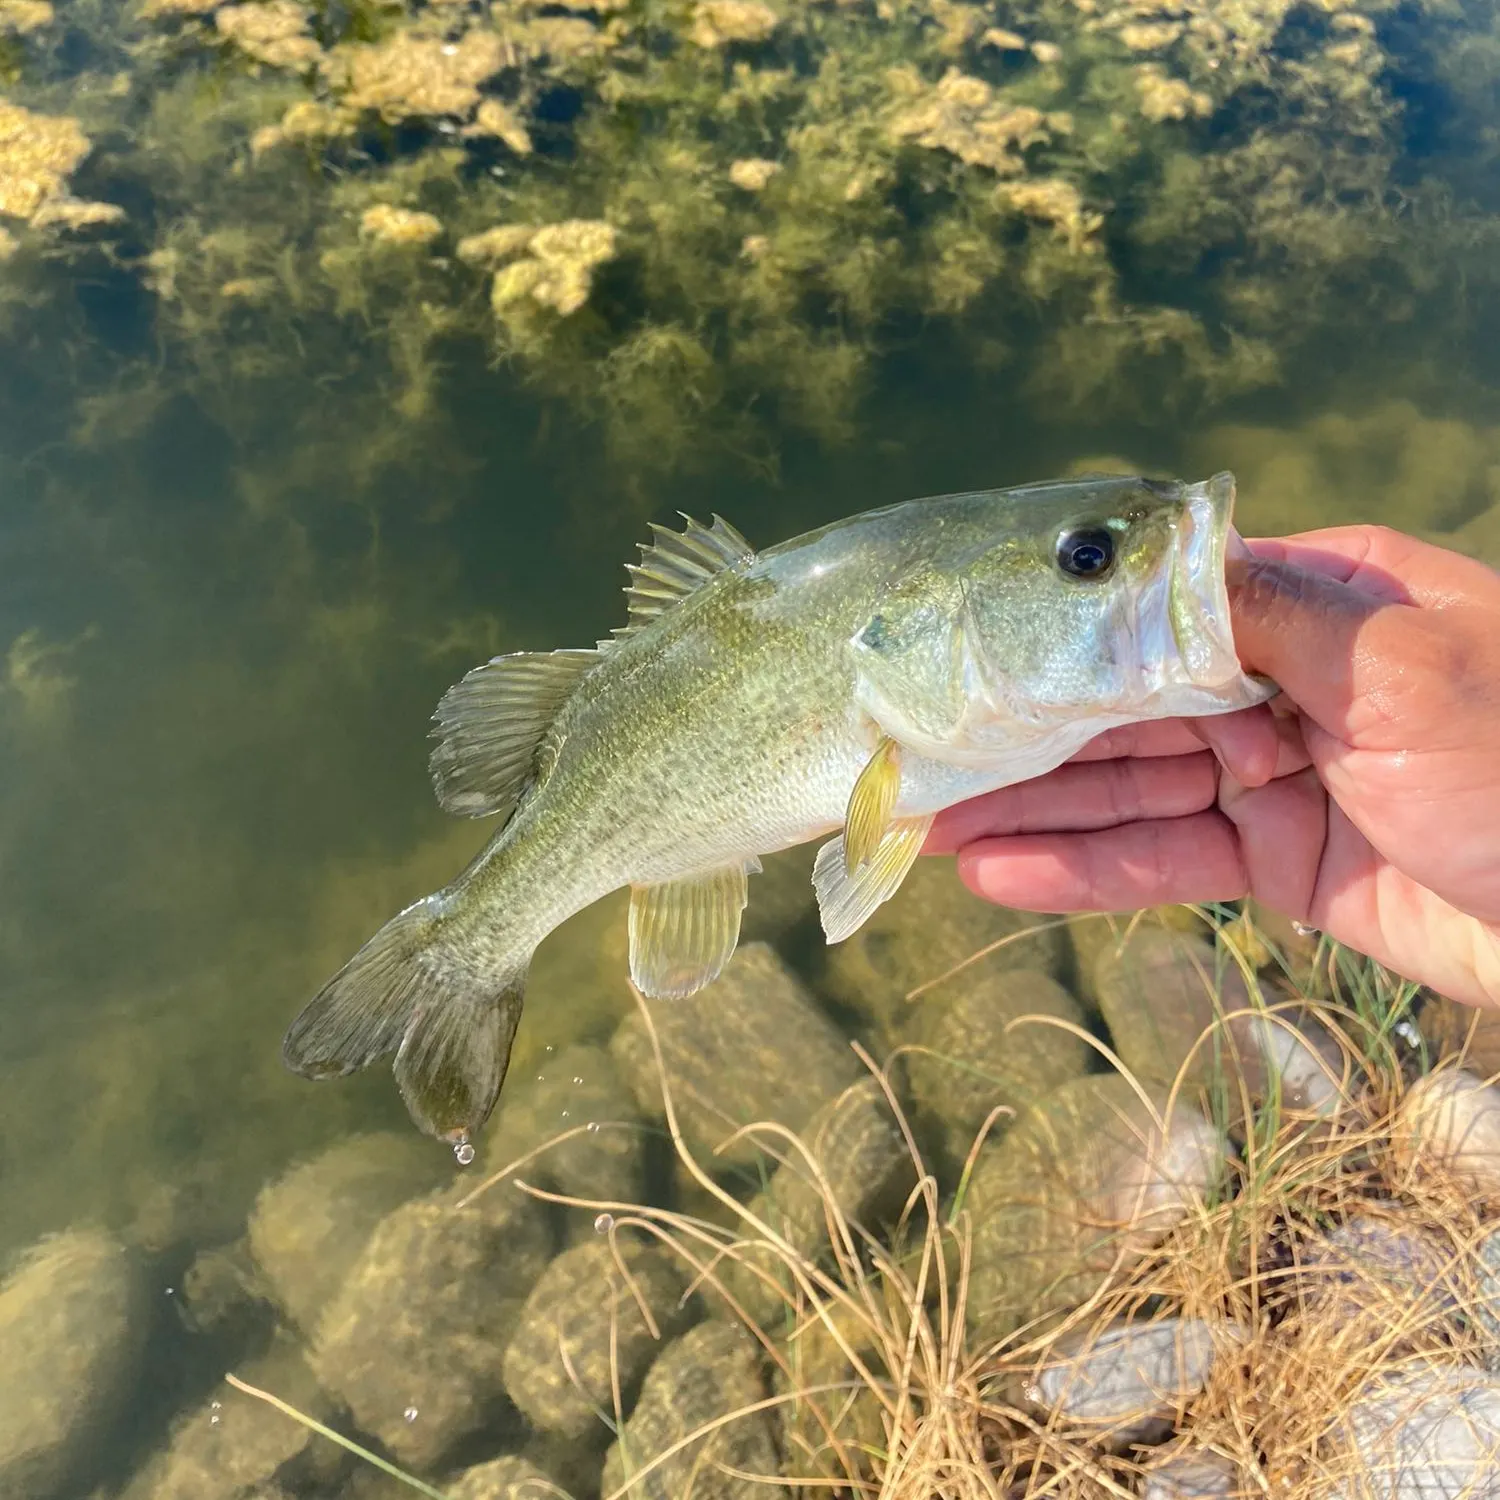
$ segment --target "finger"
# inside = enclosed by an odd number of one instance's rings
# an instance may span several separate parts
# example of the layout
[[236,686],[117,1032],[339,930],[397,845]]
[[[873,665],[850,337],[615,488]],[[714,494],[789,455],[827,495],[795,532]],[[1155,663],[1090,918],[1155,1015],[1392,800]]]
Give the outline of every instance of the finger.
[[1308,768],[1257,787],[1246,787],[1227,774],[1220,778],[1218,807],[1234,827],[1253,895],[1269,907],[1299,921],[1311,920],[1327,835],[1328,798],[1315,770]]
[[1284,563],[1346,583],[1372,596],[1394,602],[1413,603],[1425,608],[1441,608],[1457,602],[1495,602],[1500,599],[1500,575],[1483,563],[1386,527],[1361,525],[1322,529],[1280,538],[1245,540],[1250,551],[1261,560]]
[[1236,649],[1247,670],[1268,674],[1298,706],[1329,732],[1340,736],[1347,732],[1349,712],[1362,686],[1354,680],[1360,663],[1380,659],[1361,647],[1361,638],[1381,612],[1405,612],[1407,607],[1377,600],[1332,577],[1302,569],[1285,562],[1256,558],[1231,569],[1230,594]]
[[1247,893],[1248,878],[1232,823],[1216,810],[1178,818],[1138,822],[1094,833],[1028,835],[980,840],[958,851],[958,875],[973,892],[993,902],[1025,910],[1050,912],[1134,910],[1158,904],[1235,899]]
[[1189,730],[1213,751],[1220,764],[1243,786],[1261,786],[1278,777],[1289,776],[1310,764],[1311,759],[1302,737],[1300,721],[1293,715],[1277,714],[1267,705],[1226,715],[1210,716],[1186,722]]
[[924,846],[924,852],[947,855],[981,838],[1031,833],[1076,832],[1103,829],[1142,819],[1177,818],[1213,806],[1218,779],[1213,757],[1199,746],[1196,755],[1066,764],[1043,776],[974,798],[938,813]]

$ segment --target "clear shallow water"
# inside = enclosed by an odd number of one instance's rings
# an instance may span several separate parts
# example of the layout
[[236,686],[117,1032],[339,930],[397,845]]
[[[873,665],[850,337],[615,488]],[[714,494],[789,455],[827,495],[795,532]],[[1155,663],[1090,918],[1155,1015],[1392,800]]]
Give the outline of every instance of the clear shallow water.
[[[393,332],[433,287],[410,271],[371,270],[360,316],[332,320],[322,302],[279,296],[208,318],[201,289],[165,289],[164,245],[181,283],[246,271],[233,249],[206,243],[258,215],[295,246],[350,212],[295,160],[255,198],[230,180],[250,127],[276,118],[303,87],[192,44],[164,55],[141,42],[150,33],[80,4],[16,46],[9,95],[42,115],[77,110],[97,144],[71,183],[76,197],[124,204],[128,225],[112,241],[11,224],[22,248],[0,265],[0,1166],[0,1256],[70,1224],[102,1223],[153,1251],[162,1296],[198,1249],[235,1238],[256,1190],[285,1164],[354,1129],[407,1126],[387,1071],[315,1088],[281,1071],[278,1038],[302,1001],[392,910],[447,878],[489,832],[442,817],[426,783],[427,716],[447,683],[495,651],[590,643],[623,619],[622,569],[652,519],[717,510],[763,544],[853,511],[922,494],[1016,483],[1102,460],[1195,477],[1229,466],[1241,476],[1241,527],[1251,533],[1368,519],[1444,534],[1500,562],[1500,415],[1492,338],[1500,303],[1477,267],[1491,238],[1493,91],[1500,64],[1492,17],[1369,7],[1387,63],[1376,84],[1395,114],[1381,145],[1349,114],[1292,123],[1249,83],[1197,132],[1151,139],[1135,172],[1158,185],[1110,207],[1099,252],[1118,266],[1138,304],[1194,310],[1219,356],[1255,297],[1279,366],[1268,379],[1205,381],[1173,357],[1133,364],[1105,356],[1121,320],[1034,285],[1035,306],[993,296],[946,318],[897,282],[855,335],[849,313],[770,308],[755,328],[839,327],[865,362],[857,398],[836,421],[809,422],[821,382],[786,383],[806,349],[792,341],[706,399],[704,374],[643,372],[636,444],[622,439],[618,411],[633,389],[605,347],[493,363],[483,284],[452,291],[451,326],[418,353],[422,402],[392,352]],[[1255,106],[1268,111],[1264,137],[1290,159],[1330,141],[1323,191],[1292,183],[1344,236],[1312,255],[1296,243],[1246,250],[1268,217],[1206,249],[1161,182],[1198,153],[1208,160]],[[607,1033],[626,997],[576,982],[569,953],[598,939],[597,914],[544,952],[516,1055],[523,1070],[550,1045]],[[147,1446],[167,1397],[198,1389],[191,1339],[169,1329],[154,1346],[163,1380],[140,1408],[137,1441]],[[563,77],[537,107],[537,141],[562,134],[597,82]],[[435,157],[428,139],[372,132],[368,178]],[[650,321],[671,298],[646,278],[591,293]],[[1327,19],[1273,8],[1268,57]],[[1364,139],[1378,213],[1338,174]],[[550,164],[510,164],[512,176],[551,171],[553,199],[565,200],[570,158],[557,142]],[[889,235],[913,234],[931,211],[893,191]],[[681,127],[667,109],[643,119],[640,160]],[[460,203],[490,186],[433,169],[437,197]],[[1246,159],[1215,193],[1271,196]],[[916,43],[885,36],[886,61],[936,67]],[[616,415],[575,393],[590,368]],[[728,369],[738,333],[703,343]],[[137,78],[112,115],[108,78]],[[1065,345],[1067,378],[1035,379]],[[1067,31],[1052,11],[1009,18]],[[1108,170],[1077,171],[1106,200]]]

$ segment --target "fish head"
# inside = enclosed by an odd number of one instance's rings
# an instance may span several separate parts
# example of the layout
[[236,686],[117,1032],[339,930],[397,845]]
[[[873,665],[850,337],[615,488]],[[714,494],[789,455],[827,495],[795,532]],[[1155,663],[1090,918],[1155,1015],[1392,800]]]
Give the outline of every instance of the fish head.
[[1274,685],[1244,673],[1234,648],[1225,575],[1226,558],[1245,549],[1233,529],[1234,478],[1223,472],[1198,483],[1104,476],[996,494],[987,513],[978,498],[942,559],[894,587],[855,646],[862,648],[862,699],[889,732],[948,760],[977,757],[1064,726],[1214,714],[1253,705],[1275,695]]

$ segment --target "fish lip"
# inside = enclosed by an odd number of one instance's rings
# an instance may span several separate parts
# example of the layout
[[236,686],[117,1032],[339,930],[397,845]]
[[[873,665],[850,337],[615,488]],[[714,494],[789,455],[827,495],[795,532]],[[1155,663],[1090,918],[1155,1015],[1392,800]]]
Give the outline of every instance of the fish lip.
[[1231,686],[1244,676],[1233,639],[1225,566],[1230,551],[1242,552],[1244,545],[1231,525],[1236,489],[1234,476],[1226,471],[1186,488],[1184,505],[1176,529],[1168,599],[1169,623],[1179,659],[1191,684],[1210,691]]

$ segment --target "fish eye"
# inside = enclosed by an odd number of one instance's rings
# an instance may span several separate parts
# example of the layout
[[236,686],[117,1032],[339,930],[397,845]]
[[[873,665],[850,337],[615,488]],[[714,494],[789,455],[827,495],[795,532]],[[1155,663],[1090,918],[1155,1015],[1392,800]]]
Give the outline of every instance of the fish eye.
[[1110,572],[1114,559],[1114,540],[1108,529],[1101,527],[1087,527],[1063,532],[1058,538],[1056,556],[1059,568],[1068,575],[1085,580],[1098,580]]

